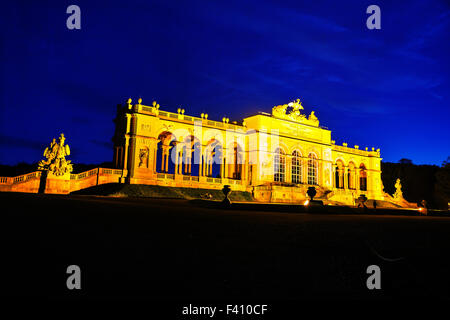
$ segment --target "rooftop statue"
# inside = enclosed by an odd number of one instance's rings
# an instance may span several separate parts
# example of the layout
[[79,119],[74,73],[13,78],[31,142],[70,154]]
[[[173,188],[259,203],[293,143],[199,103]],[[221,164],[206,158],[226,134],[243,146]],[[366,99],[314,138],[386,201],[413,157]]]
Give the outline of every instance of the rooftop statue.
[[65,138],[62,132],[57,143],[55,138],[51,143],[50,146],[45,149],[43,155],[47,160],[41,160],[38,164],[38,170],[46,170],[51,172],[57,176],[61,176],[65,174],[73,171],[73,166],[70,160],[66,160],[65,157],[70,155],[70,150],[69,145],[65,144]]
[[308,118],[308,120],[314,121],[319,119],[315,116],[315,112],[313,111],[312,111]]
[[319,122],[313,111],[312,111],[308,119],[305,114],[301,114],[300,110],[305,110],[301,103],[300,99],[296,99],[296,100],[287,104],[279,105],[272,108],[272,115],[277,118],[289,120],[302,123],[318,126]]

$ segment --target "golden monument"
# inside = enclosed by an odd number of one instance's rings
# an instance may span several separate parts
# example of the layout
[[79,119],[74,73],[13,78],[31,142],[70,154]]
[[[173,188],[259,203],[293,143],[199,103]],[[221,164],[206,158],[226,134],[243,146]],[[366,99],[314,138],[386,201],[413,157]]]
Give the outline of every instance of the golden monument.
[[301,103],[300,99],[296,99],[296,101],[291,102],[287,104],[279,105],[272,108],[272,115],[277,118],[282,119],[290,120],[296,122],[309,124],[315,126],[319,126],[319,122],[313,110],[307,119],[305,114],[301,114],[300,110],[305,110]]
[[61,133],[59,139],[58,144],[54,138],[50,145],[50,146],[46,148],[43,155],[47,160],[41,160],[38,164],[38,170],[48,171],[56,176],[62,176],[70,173],[74,170],[70,160],[66,160],[65,157],[70,155],[70,150],[69,145],[65,144],[65,138],[63,133]]
[[396,190],[393,196],[396,201],[401,201],[405,198],[403,198],[403,194],[401,188],[402,188],[401,181],[398,177],[395,184],[395,186]]

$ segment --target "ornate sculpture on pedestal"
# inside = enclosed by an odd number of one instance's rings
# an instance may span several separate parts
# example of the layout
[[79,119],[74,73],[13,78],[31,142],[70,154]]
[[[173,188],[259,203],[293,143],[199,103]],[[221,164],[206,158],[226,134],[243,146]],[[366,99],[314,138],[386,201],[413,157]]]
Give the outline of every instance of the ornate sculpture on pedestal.
[[396,190],[393,196],[396,201],[400,201],[404,199],[403,196],[402,190],[401,189],[402,187],[400,179],[398,178],[396,181],[395,186]]
[[70,155],[70,150],[69,146],[65,143],[65,139],[64,134],[61,133],[57,144],[56,139],[53,140],[49,147],[46,148],[43,155],[47,160],[41,160],[38,164],[38,170],[48,171],[52,173],[57,176],[62,176],[69,173],[73,172],[73,166],[70,160],[66,160],[65,157]]
[[272,108],[272,115],[277,118],[284,119],[307,124],[315,126],[319,126],[319,121],[315,114],[313,110],[308,118],[303,113],[302,115],[300,110],[305,110],[301,103],[300,99],[296,99],[296,101],[291,102],[287,104],[281,105],[276,106]]
[[139,162],[138,167],[148,167],[147,162],[148,164],[148,149],[141,149],[139,153]]

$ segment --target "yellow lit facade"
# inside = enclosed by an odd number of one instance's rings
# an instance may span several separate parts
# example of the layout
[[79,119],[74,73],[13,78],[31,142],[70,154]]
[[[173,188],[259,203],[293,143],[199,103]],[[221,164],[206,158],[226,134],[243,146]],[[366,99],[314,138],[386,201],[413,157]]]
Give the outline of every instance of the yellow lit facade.
[[271,114],[261,113],[246,118],[240,123],[230,123],[228,118],[217,121],[209,119],[207,113],[196,117],[185,114],[185,110],[179,109],[174,113],[161,110],[156,102],[149,106],[143,105],[141,99],[134,106],[130,98],[125,106],[118,106],[114,143],[114,164],[122,173],[121,182],[183,187],[220,189],[225,185],[230,185],[233,190],[250,191],[258,201],[303,203],[307,197],[306,190],[311,186],[316,187],[318,198],[330,203],[355,204],[355,199],[364,194],[369,199],[383,200],[380,165],[381,161],[379,149],[360,150],[358,146],[352,147],[335,145],[331,137],[331,131],[319,125],[319,121],[313,111],[308,116],[302,113],[303,107],[300,100],[274,107]]

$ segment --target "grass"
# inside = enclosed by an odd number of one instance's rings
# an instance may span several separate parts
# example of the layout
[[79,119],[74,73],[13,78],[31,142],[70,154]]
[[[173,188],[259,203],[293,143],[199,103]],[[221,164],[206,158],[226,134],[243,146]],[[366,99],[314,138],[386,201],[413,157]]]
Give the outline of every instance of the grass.
[[[223,200],[224,196],[221,190],[197,188],[169,187],[150,185],[128,184],[111,183],[96,186],[73,192],[72,194],[95,195],[118,197],[136,197],[157,198],[190,199],[202,199],[208,192],[212,196],[211,200]],[[239,191],[232,191],[229,197],[232,201],[255,201],[249,192]]]

